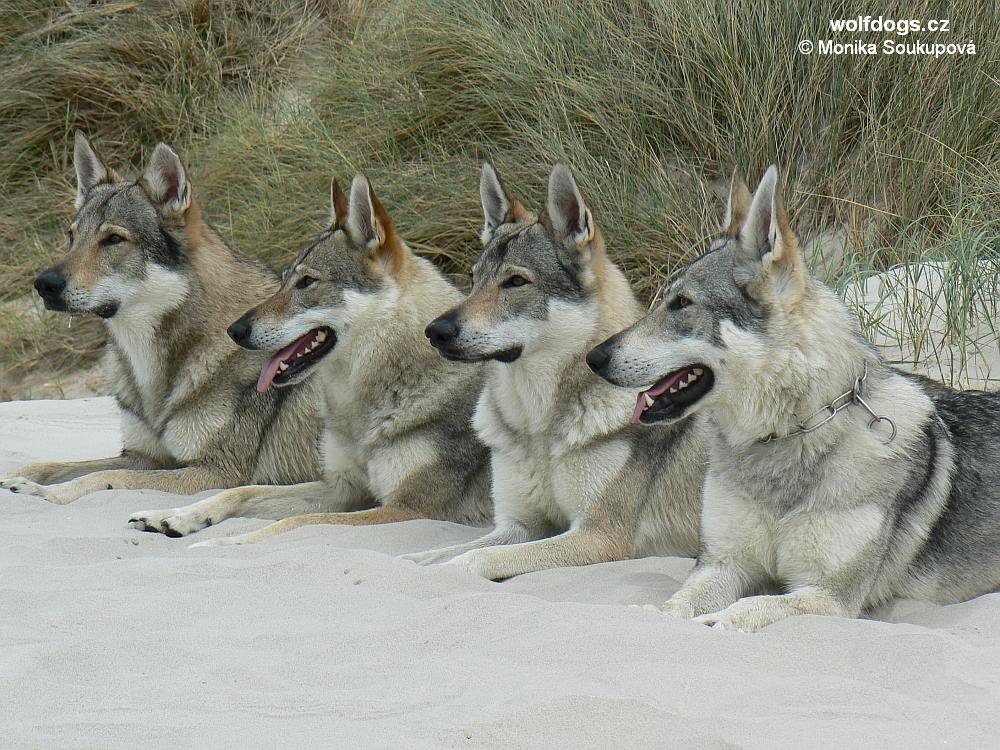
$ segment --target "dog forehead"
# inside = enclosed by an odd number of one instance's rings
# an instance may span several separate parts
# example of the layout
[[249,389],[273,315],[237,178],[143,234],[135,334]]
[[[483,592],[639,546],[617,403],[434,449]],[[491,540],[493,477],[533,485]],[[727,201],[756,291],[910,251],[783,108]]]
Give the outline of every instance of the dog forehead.
[[117,224],[137,232],[153,230],[160,224],[154,207],[139,185],[134,183],[97,184],[88,192],[86,201],[77,214],[74,223],[77,232],[98,231],[105,223]]
[[733,275],[733,252],[730,245],[726,244],[716,249],[712,250],[694,261],[682,271],[680,275],[674,283],[675,288],[684,288],[692,291],[701,290],[708,292],[722,292],[728,290],[735,290],[735,283]]
[[349,251],[347,234],[342,230],[327,231],[322,232],[319,237],[303,249],[287,271],[285,275],[293,275],[311,268],[319,271],[330,272],[349,264],[358,265]]
[[474,268],[475,272],[483,278],[494,276],[511,266],[531,269],[542,274],[558,272],[561,268],[556,255],[556,248],[541,225],[536,223],[526,227],[515,225],[507,225],[511,230],[497,234],[485,248]]

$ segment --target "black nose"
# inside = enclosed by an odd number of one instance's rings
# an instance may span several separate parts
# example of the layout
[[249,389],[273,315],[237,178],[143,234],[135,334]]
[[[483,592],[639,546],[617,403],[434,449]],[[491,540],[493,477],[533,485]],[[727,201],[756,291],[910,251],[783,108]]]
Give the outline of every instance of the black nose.
[[586,360],[587,364],[595,373],[599,373],[605,366],[610,358],[609,353],[601,346],[592,349],[587,355]]
[[230,326],[227,330],[228,334],[235,343],[242,345],[247,341],[252,331],[252,326],[242,318]]
[[66,281],[61,272],[56,269],[52,268],[43,272],[37,276],[34,282],[34,287],[43,299],[54,300],[58,299],[66,288]]
[[438,347],[445,346],[457,337],[459,329],[451,319],[447,318],[438,318],[427,326],[425,330],[425,334],[434,347]]

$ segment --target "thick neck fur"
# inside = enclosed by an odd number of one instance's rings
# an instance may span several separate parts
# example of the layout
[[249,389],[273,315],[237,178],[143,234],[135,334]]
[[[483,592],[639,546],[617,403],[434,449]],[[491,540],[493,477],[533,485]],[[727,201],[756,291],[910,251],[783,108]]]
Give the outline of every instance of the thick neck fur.
[[[732,361],[725,362],[725,379],[718,379],[713,400],[714,419],[720,434],[732,448],[753,446],[769,435],[783,436],[795,431],[803,420],[853,387],[856,378],[861,375],[867,362],[868,374],[864,389],[870,393],[891,371],[861,333],[857,321],[832,291],[810,277],[800,298],[788,310],[775,303],[766,332],[760,333],[740,329],[731,323],[723,323],[722,336]],[[835,432],[826,425],[819,431]]]
[[277,278],[262,264],[238,257],[203,219],[199,207],[192,200],[182,229],[185,261],[175,270],[150,263],[142,280],[133,283],[129,298],[107,323],[111,347],[118,357],[119,363],[133,378],[148,416],[168,413],[172,391],[189,394],[211,378],[222,360],[239,350],[226,335],[227,326],[277,288]]
[[[349,329],[338,332],[338,342],[333,352],[322,361],[320,375],[325,381],[328,406],[332,413],[343,417],[343,429],[358,441],[369,435],[373,429],[392,430],[427,420],[428,415],[421,412],[420,403],[423,394],[430,394],[434,401],[459,378],[477,377],[478,367],[444,361],[423,335],[426,324],[461,300],[461,293],[443,278],[431,263],[406,251],[395,275],[386,275],[381,289],[373,294],[352,293],[346,303],[350,310]],[[407,404],[399,404],[399,394],[406,394]]]
[[490,362],[487,371],[487,391],[477,410],[475,424],[487,443],[493,422],[479,413],[486,409],[497,409],[501,421],[507,428],[519,433],[540,434],[553,431],[564,436],[572,444],[585,442],[595,435],[606,434],[627,425],[635,400],[634,392],[611,385],[591,372],[585,361],[587,352],[610,336],[635,322],[643,313],[624,274],[600,252],[592,270],[593,288],[583,304],[552,299],[549,303],[548,320],[538,325],[539,334],[516,361],[510,363]]

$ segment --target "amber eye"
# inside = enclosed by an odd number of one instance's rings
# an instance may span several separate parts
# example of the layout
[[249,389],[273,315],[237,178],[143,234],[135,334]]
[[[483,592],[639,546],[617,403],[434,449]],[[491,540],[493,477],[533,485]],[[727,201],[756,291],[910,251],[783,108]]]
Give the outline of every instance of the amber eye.
[[310,276],[306,275],[299,279],[296,285],[296,289],[304,289],[314,284],[317,280]]
[[125,241],[125,238],[120,235],[116,234],[111,234],[106,237],[101,243],[105,246],[113,246]]
[[672,300],[669,305],[670,310],[674,311],[682,309],[692,304],[692,301],[688,297],[681,295]]
[[525,285],[530,283],[529,280],[519,275],[514,275],[503,285],[506,287],[521,287]]

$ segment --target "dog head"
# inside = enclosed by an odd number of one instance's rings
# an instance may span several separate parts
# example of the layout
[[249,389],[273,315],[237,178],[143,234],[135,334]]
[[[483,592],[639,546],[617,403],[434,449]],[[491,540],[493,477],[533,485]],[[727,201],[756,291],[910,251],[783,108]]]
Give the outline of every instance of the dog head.
[[552,227],[550,232],[508,192],[489,161],[482,166],[480,193],[486,222],[480,237],[485,248],[472,270],[473,287],[467,299],[431,323],[425,333],[442,355],[453,360],[514,362],[527,352],[546,347],[555,340],[588,335],[581,315],[575,315],[593,296],[597,281],[595,269],[604,259],[604,245],[591,213],[580,193],[570,169],[563,163],[556,164],[549,177],[547,208]]
[[156,147],[141,178],[134,181],[125,180],[106,166],[81,132],[76,134],[75,161],[77,180],[76,213],[68,232],[69,252],[56,264],[39,274],[34,283],[47,309],[78,315],[94,313],[105,319],[124,318],[142,311],[160,313],[179,303],[187,291],[185,264],[188,224],[194,207],[192,191],[179,157],[169,146],[161,143]]
[[785,321],[801,303],[810,279],[796,238],[789,225],[778,185],[778,169],[772,165],[766,172],[752,198],[738,173],[734,174],[723,232],[712,244],[710,251],[689,265],[665,291],[661,304],[644,318],[592,350],[586,359],[594,371],[615,385],[642,389],[632,421],[650,423],[677,420],[711,403],[714,398],[747,398],[739,392],[739,368],[755,358],[766,357]]
[[348,340],[360,319],[370,312],[381,294],[391,293],[404,274],[407,263],[417,260],[396,233],[392,222],[363,175],[357,175],[352,183],[350,197],[346,196],[335,179],[331,189],[332,211],[326,227],[315,241],[303,249],[283,276],[281,289],[267,300],[250,310],[229,328],[230,337],[243,348],[276,352],[266,363],[258,382],[258,390],[265,391],[272,385],[286,386],[304,379],[319,361]]

